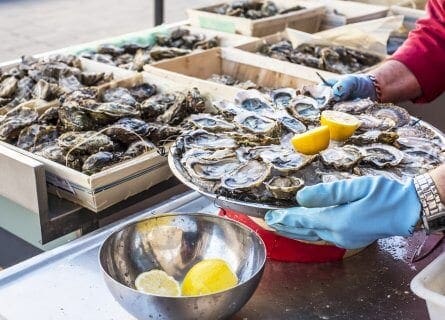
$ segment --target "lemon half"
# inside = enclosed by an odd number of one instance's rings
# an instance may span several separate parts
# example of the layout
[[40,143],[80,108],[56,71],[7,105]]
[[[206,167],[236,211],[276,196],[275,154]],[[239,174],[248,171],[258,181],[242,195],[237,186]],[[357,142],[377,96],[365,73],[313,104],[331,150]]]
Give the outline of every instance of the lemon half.
[[296,151],[307,155],[311,155],[316,154],[321,151],[325,149],[329,146],[330,138],[330,132],[329,127],[325,126],[321,126],[316,128],[312,129],[300,134],[296,134],[291,140],[292,145]]
[[189,270],[184,279],[182,286],[182,296],[195,296],[216,293],[233,287],[237,285],[238,279],[236,275],[225,261],[221,259],[206,259],[197,263]]
[[179,284],[173,277],[169,276],[166,272],[162,270],[155,269],[139,274],[135,281],[135,286],[137,290],[142,292],[155,295],[166,296],[180,296],[181,292]]
[[357,118],[352,115],[342,112],[330,110],[327,110],[322,112],[320,121],[321,125],[328,126],[330,131],[330,139],[338,141],[343,141],[347,139],[352,136],[361,123]]

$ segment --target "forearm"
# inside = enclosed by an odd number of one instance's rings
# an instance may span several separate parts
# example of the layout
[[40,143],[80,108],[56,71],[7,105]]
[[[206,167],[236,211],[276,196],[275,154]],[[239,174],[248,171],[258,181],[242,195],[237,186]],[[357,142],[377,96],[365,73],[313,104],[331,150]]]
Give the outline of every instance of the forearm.
[[436,168],[430,172],[429,173],[435,184],[438,190],[441,200],[441,202],[445,204],[445,164],[442,164],[442,165]]
[[394,60],[386,61],[380,66],[370,72],[376,79],[381,89],[381,102],[396,102],[410,100],[417,98],[422,94],[421,88],[416,78],[410,70],[401,62]]

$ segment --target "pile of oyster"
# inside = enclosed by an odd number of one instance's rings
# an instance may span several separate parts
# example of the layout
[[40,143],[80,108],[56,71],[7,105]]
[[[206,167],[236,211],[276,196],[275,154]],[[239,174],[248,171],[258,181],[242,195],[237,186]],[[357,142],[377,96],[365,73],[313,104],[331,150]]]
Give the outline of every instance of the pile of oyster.
[[[303,186],[368,175],[381,175],[401,181],[431,169],[443,162],[443,142],[437,134],[411,117],[405,109],[391,104],[379,104],[367,99],[337,103],[333,103],[331,90],[327,87],[306,87],[300,92],[290,89],[277,89],[267,95],[251,90],[239,93],[234,103],[226,101],[215,102],[216,114],[194,114],[189,119],[190,131],[184,133],[177,139],[172,155],[176,167],[183,177],[194,184],[201,190],[237,200],[281,206],[296,205],[295,194]],[[329,148],[316,155],[305,155],[295,151],[290,142],[292,136],[318,126],[321,112],[330,109],[354,114],[361,122],[361,126],[351,138],[344,142],[331,142]]]
[[205,50],[219,46],[219,39],[217,36],[208,38],[203,34],[193,34],[187,29],[178,28],[172,31],[167,35],[159,34],[155,36],[155,45],[141,45],[136,42],[127,42],[121,46],[117,46],[112,44],[104,44],[99,46],[96,51],[86,51],[81,54],[82,57],[103,63],[127,69],[138,71],[142,71],[145,64],[149,64],[153,62],[185,55],[195,50]]
[[81,62],[77,57],[70,55],[54,55],[48,57],[36,59],[30,56],[25,56],[21,58],[21,62],[16,66],[7,70],[0,70],[0,114],[4,114],[20,104],[27,101],[35,99],[49,101],[56,99],[65,94],[84,87],[97,86],[110,81],[113,79],[113,75],[109,73],[99,72],[87,72],[82,70]]
[[286,61],[340,74],[345,74],[354,73],[375,65],[381,62],[382,58],[374,54],[368,53],[343,46],[306,43],[301,44],[294,48],[291,42],[287,38],[276,43],[263,45],[259,48],[258,53],[273,58]]
[[60,97],[60,105],[52,106],[39,115],[35,109],[19,106],[6,113],[0,120],[0,139],[48,159],[91,175],[119,162],[137,157],[147,151],[162,147],[181,133],[180,123],[191,114],[203,112],[205,108],[205,101],[196,88],[187,92],[158,93],[155,85],[144,83],[129,88],[113,87],[108,89],[82,88],[67,93]]
[[246,18],[254,20],[273,16],[281,14],[285,14],[291,12],[306,9],[302,6],[298,5],[292,7],[280,9],[278,7],[274,2],[270,1],[246,0],[236,0],[229,4],[225,4],[218,6],[214,6],[210,9],[208,11],[219,14],[224,15],[240,17]]

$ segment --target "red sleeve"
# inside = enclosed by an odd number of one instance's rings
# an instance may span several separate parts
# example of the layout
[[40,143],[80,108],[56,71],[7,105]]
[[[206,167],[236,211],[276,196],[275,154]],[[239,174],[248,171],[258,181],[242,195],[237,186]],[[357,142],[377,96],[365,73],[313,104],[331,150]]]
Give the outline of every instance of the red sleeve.
[[433,100],[441,94],[445,89],[445,81],[444,77],[445,69],[445,0],[429,0],[426,9],[428,17],[418,20],[416,28],[410,32],[408,39],[405,42],[394,54],[391,58],[400,62],[407,66],[416,77],[422,89],[422,96],[415,100],[418,102],[428,102]]

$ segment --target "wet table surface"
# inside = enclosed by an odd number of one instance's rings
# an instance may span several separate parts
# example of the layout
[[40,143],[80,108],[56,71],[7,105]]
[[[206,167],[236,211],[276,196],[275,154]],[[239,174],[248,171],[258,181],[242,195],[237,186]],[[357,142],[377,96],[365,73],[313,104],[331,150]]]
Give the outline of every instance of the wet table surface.
[[[426,258],[416,263],[409,263],[409,257],[423,240],[423,235],[417,234],[412,238],[395,237],[381,240],[356,255],[339,262],[314,264],[286,263],[268,261],[260,285],[251,300],[232,319],[392,319],[428,319],[425,302],[410,291],[409,285],[412,278],[441,252],[443,248],[441,244]],[[195,193],[189,193],[165,204],[160,205],[90,234],[63,246],[35,257],[15,266],[0,272],[0,319],[16,320],[27,319],[64,319],[69,320],[104,319],[135,320],[132,316],[125,312],[114,300],[106,288],[99,270],[97,255],[101,243],[112,231],[126,223],[155,213],[168,212],[201,212],[216,213],[217,209],[211,202]]]

